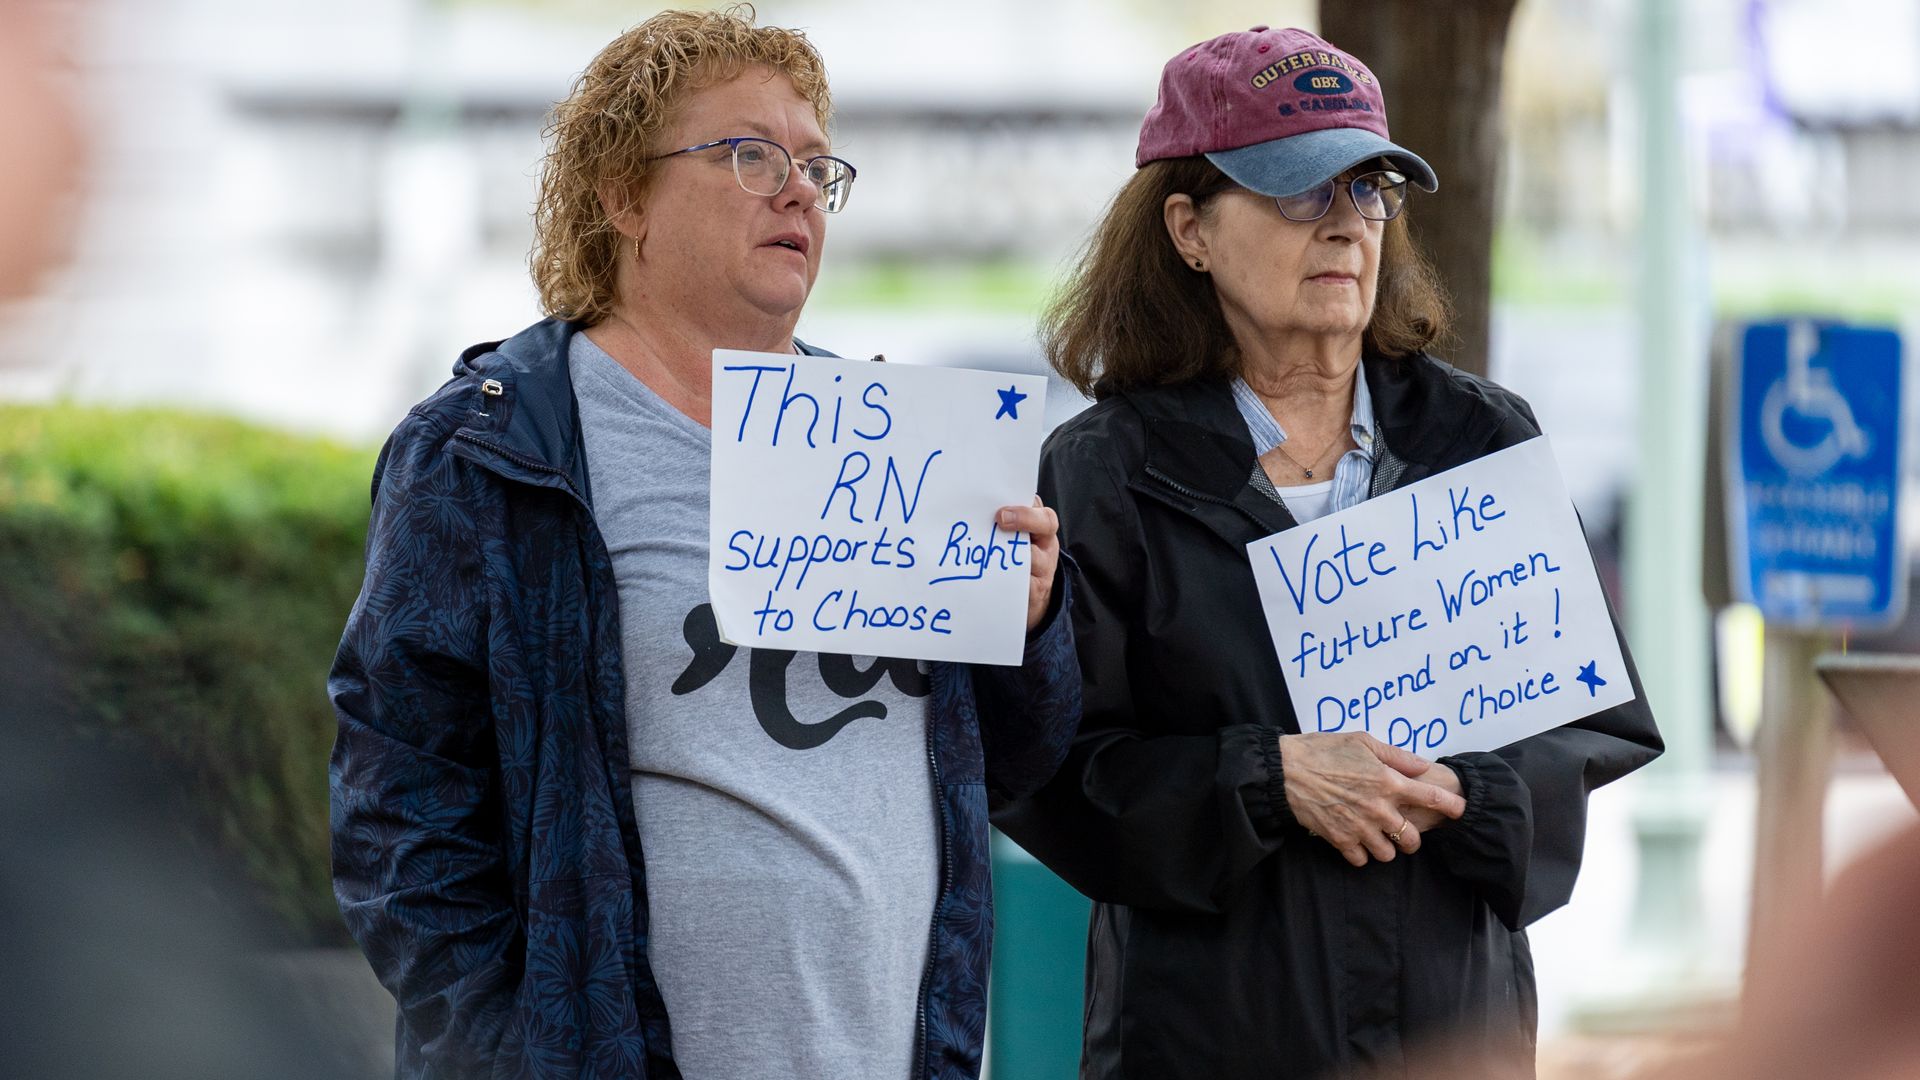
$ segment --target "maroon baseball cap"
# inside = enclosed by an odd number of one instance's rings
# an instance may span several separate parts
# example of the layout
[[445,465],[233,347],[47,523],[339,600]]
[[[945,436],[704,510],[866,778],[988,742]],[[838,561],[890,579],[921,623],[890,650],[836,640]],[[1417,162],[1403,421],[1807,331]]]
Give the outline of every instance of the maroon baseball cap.
[[1164,66],[1157,102],[1143,121],[1136,157],[1136,167],[1157,160],[1203,154],[1235,182],[1262,194],[1281,196],[1304,192],[1367,160],[1386,157],[1425,191],[1437,191],[1437,177],[1425,160],[1390,141],[1382,94],[1376,77],[1357,59],[1305,30],[1260,27],[1228,33],[1184,50]]

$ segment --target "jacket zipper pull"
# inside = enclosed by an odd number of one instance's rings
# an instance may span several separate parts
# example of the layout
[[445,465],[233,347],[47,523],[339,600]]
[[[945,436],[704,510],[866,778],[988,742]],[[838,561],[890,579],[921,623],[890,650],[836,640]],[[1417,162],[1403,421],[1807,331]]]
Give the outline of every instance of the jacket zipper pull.
[[[487,397],[500,397],[504,395],[504,388],[502,383],[494,379],[485,379],[481,385],[482,394]],[[478,415],[485,417],[492,416],[488,411],[481,410]]]

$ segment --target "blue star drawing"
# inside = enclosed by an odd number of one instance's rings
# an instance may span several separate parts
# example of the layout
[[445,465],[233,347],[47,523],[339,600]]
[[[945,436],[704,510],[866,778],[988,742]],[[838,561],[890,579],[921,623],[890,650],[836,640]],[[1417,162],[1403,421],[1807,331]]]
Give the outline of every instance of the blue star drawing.
[[1030,395],[1018,392],[1015,387],[1011,386],[1004,390],[995,390],[1001,400],[1000,408],[996,413],[994,419],[1008,417],[1018,420],[1017,405]]
[[1595,671],[1597,661],[1591,661],[1581,667],[1576,680],[1585,684],[1589,691],[1590,698],[1596,696],[1598,687],[1606,685],[1607,680],[1597,675]]

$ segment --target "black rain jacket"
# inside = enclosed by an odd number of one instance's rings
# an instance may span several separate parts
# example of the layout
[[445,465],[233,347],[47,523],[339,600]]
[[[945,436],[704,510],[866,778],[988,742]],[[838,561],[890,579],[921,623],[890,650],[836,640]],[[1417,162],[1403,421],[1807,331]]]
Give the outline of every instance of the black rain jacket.
[[[1084,679],[1083,725],[1066,762],[1047,787],[995,814],[1002,830],[1094,901],[1089,936],[1082,1080],[1216,1080],[1320,1077],[1355,1068],[1409,1075],[1432,1043],[1489,1060],[1484,1076],[1532,1076],[1537,1007],[1525,926],[1568,901],[1582,858],[1588,792],[1651,761],[1663,747],[1630,661],[1636,700],[1498,750],[1442,757],[1462,778],[1467,814],[1425,836],[1419,853],[1355,869],[1293,819],[1285,801],[1277,737],[1300,730],[1262,612],[1245,545],[1296,523],[1249,482],[1257,457],[1227,384],[1215,379],[1110,396],[1055,431],[1042,454],[1040,494],[1061,515],[1064,547],[1077,563],[1073,620]],[[1363,362],[1375,410],[1375,496],[1539,435],[1528,405],[1495,384],[1422,357]]]

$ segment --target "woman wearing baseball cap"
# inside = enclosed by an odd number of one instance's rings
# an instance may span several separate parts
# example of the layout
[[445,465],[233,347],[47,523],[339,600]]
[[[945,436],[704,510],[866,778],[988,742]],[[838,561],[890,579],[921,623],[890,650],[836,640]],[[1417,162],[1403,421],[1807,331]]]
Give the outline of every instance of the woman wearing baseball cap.
[[1488,1062],[1487,1075],[1532,1075],[1536,1004],[1525,926],[1568,900],[1581,860],[1587,792],[1652,760],[1662,745],[1637,684],[1635,701],[1496,751],[1425,760],[1358,732],[1301,734],[1245,553],[1247,543],[1538,435],[1529,406],[1494,383],[1454,370],[1426,352],[1447,328],[1441,292],[1409,241],[1402,213],[1411,187],[1437,190],[1432,168],[1390,139],[1380,86],[1363,62],[1306,32],[1255,27],[1190,47],[1168,63],[1140,136],[1136,173],[1118,193],[1044,327],[1052,365],[1099,403],[1055,432],[1042,454],[1041,492],[1061,514],[1064,546],[1076,562],[1074,625],[1085,683],[1083,727],[1069,758],[1050,785],[995,817],[1006,832],[1095,901],[1089,944],[1083,1079],[1315,1076],[1356,1068],[1405,1075],[1437,1044]]

